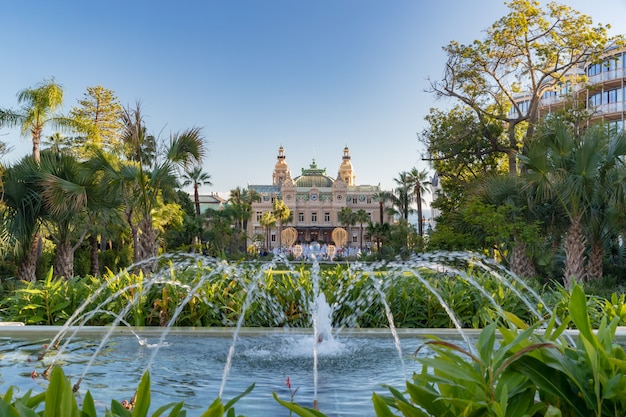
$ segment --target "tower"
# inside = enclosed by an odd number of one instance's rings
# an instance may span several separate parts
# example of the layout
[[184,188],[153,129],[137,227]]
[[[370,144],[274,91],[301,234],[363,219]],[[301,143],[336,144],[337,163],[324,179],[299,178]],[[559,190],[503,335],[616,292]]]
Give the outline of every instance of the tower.
[[349,186],[354,186],[356,182],[356,176],[353,169],[352,165],[350,161],[351,159],[349,149],[346,144],[343,153],[342,162],[339,168],[338,174],[338,178],[342,180]]
[[287,178],[291,179],[290,171],[285,161],[286,158],[283,146],[281,145],[278,151],[277,162],[276,162],[273,174],[273,185],[282,185]]

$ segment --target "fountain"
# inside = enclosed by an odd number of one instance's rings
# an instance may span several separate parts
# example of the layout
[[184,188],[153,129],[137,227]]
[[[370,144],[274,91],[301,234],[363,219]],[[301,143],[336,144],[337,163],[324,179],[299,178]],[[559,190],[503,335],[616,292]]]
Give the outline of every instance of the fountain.
[[[361,294],[357,300],[348,302],[354,283],[339,287],[330,304],[320,286],[320,264],[317,258],[325,253],[317,248],[309,254],[312,295],[306,297],[303,307],[311,316],[310,328],[284,327],[268,329],[248,328],[245,321],[247,310],[253,302],[263,302],[272,317],[267,321],[281,325],[286,310],[262,286],[264,276],[284,264],[291,275],[298,276],[297,264],[290,264],[283,256],[259,266],[234,265],[193,254],[180,254],[158,259],[171,265],[139,284],[126,285],[102,301],[97,301],[105,286],[99,288],[74,313],[61,328],[38,328],[38,337],[33,341],[19,336],[27,334],[28,326],[0,334],[0,391],[8,385],[39,387],[44,383],[42,378],[30,378],[33,367],[44,367],[43,375],[53,365],[62,364],[67,375],[76,380],[75,389],[80,394],[88,389],[96,396],[100,389],[108,394],[103,399],[132,397],[132,392],[144,370],[150,370],[153,382],[153,398],[162,404],[183,400],[193,409],[200,410],[217,396],[234,397],[254,381],[256,388],[237,405],[237,413],[245,415],[289,415],[271,397],[272,390],[284,398],[288,388],[298,387],[296,400],[299,404],[320,409],[329,416],[373,415],[370,399],[372,391],[387,392],[382,383],[400,388],[411,373],[419,371],[414,362],[406,363],[404,351],[413,352],[423,343],[419,335],[432,334],[433,330],[396,329],[392,312],[385,295],[388,288],[403,279],[417,280],[437,299],[452,321],[456,330],[442,333],[450,337],[460,337],[471,350],[471,331],[464,328],[436,289],[424,277],[425,270],[457,275],[474,287],[502,314],[500,306],[464,269],[468,262],[496,277],[519,296],[533,316],[542,317],[534,305],[545,305],[539,296],[520,280],[487,259],[464,253],[428,255],[406,261],[352,264],[345,273],[359,277],[358,283],[368,282],[371,290]],[[187,304],[197,297],[201,289],[224,275],[245,281],[245,301],[233,327],[215,329],[180,329],[173,326]],[[176,308],[163,328],[134,328],[123,318],[153,286],[168,285],[184,289],[187,295]],[[357,329],[358,317],[374,304],[382,305],[388,324],[387,330]],[[112,314],[116,318],[110,327],[96,328],[85,325],[95,314]],[[134,294],[121,311],[107,311],[107,305],[129,291]],[[352,311],[343,322],[337,322],[333,317],[340,308]],[[191,270],[195,280],[184,280],[171,278]],[[51,342],[43,336],[52,336]]]

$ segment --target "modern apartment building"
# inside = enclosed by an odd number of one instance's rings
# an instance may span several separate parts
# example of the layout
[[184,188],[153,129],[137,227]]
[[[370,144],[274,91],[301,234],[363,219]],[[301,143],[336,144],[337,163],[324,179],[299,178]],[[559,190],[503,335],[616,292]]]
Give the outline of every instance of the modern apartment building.
[[[539,117],[561,108],[568,103],[576,103],[587,110],[591,116],[590,122],[602,121],[621,130],[625,128],[626,112],[626,46],[609,50],[604,54],[602,62],[585,64],[572,73],[567,79],[556,82],[543,93],[539,108]],[[523,113],[527,110],[529,99],[523,95],[518,98],[518,104]]]

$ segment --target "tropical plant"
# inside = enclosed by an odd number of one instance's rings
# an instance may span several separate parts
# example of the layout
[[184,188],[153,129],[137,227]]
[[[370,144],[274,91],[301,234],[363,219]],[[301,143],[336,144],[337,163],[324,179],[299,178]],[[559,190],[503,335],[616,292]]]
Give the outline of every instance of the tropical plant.
[[424,236],[423,225],[423,209],[424,195],[427,191],[427,186],[431,184],[427,179],[427,170],[419,171],[414,166],[408,173],[408,182],[413,188],[413,194],[416,201],[418,221],[418,232],[419,236]]
[[585,234],[585,228],[590,222],[594,201],[598,201],[598,193],[606,201],[615,198],[618,194],[611,194],[614,187],[610,180],[614,179],[613,171],[619,166],[623,168],[621,159],[626,153],[626,136],[624,132],[616,133],[599,125],[593,126],[581,134],[575,132],[561,120],[555,118],[547,121],[539,138],[527,144],[527,149],[520,159],[527,171],[525,175],[526,187],[533,187],[538,201],[554,199],[565,214],[569,224],[564,245],[566,260],[564,279],[566,286],[570,286],[574,283],[583,281],[588,277],[585,263],[588,238]]
[[[559,326],[554,315],[542,331],[538,331],[539,322],[530,327],[514,315],[507,314],[507,325],[498,327],[502,340],[496,344],[496,324],[491,324],[484,328],[473,348],[437,339],[427,342],[424,347],[434,351],[434,356],[418,355],[417,360],[423,365],[422,372],[413,376],[413,381],[407,381],[407,398],[398,390],[390,388],[391,396],[373,395],[374,406],[378,416],[392,416],[391,408],[397,409],[405,416],[456,416],[460,415],[519,416],[622,416],[626,411],[626,375],[623,370],[626,356],[622,347],[614,343],[615,332],[624,315],[624,311],[610,319],[604,315],[596,332],[592,328],[586,298],[582,288],[574,286],[568,306],[569,315]],[[563,333],[571,321],[579,331],[577,342]]]
[[239,232],[241,239],[240,250],[245,250],[246,248],[248,238],[247,234],[248,226],[248,222],[252,217],[252,204],[261,200],[260,196],[254,189],[244,189],[237,187],[230,191],[229,206],[232,207],[235,214],[235,227]]
[[293,214],[288,206],[284,203],[285,202],[281,199],[276,198],[273,202],[273,209],[272,213],[276,220],[278,224],[278,244],[280,249],[282,246],[282,235],[283,225],[293,219]]
[[[0,415],[10,417],[31,417],[41,415],[48,417],[67,417],[71,416],[92,417],[98,416],[94,400],[89,390],[82,400],[82,407],[79,406],[74,393],[75,388],[65,375],[61,367],[55,366],[50,373],[49,381],[46,391],[40,394],[34,395],[29,391],[19,398],[15,398],[14,387],[10,388],[4,395],[0,395]],[[137,390],[135,398],[130,401],[119,402],[111,399],[111,405],[105,412],[106,417],[148,417],[151,403],[149,372],[145,372],[142,377]],[[254,383],[242,393],[224,404],[218,396],[213,402],[199,417],[235,417],[234,404],[254,389]],[[187,413],[182,402],[165,404],[155,410],[151,417],[163,416],[166,412],[169,417],[185,417]],[[40,413],[36,412],[40,407],[44,409]]]
[[200,211],[199,187],[203,185],[212,185],[211,180],[210,182],[211,177],[209,173],[204,172],[200,166],[196,166],[189,170],[185,171],[182,177],[184,181],[181,185],[183,187],[193,185],[194,195],[194,201],[196,213],[196,216],[200,216],[201,212]]
[[354,213],[354,222],[359,224],[359,240],[360,250],[363,251],[363,225],[371,220],[370,214],[363,209],[360,209]]
[[266,229],[265,244],[265,250],[269,250],[271,246],[270,243],[270,229],[276,225],[276,218],[272,212],[267,211],[262,214],[259,220],[259,224]]
[[[98,175],[112,194],[122,198],[125,218],[130,227],[133,239],[134,262],[138,263],[156,257],[159,246],[159,235],[153,222],[154,210],[163,203],[163,196],[174,196],[177,183],[176,178],[179,169],[185,169],[200,161],[204,155],[204,147],[200,129],[194,128],[172,135],[163,149],[159,149],[156,138],[148,134],[141,113],[140,104],[134,109],[126,109],[123,116],[124,130],[123,139],[126,151],[127,160],[111,160],[104,152],[97,150],[90,162],[94,175]],[[145,262],[142,267],[146,272],[155,267],[154,262]]]

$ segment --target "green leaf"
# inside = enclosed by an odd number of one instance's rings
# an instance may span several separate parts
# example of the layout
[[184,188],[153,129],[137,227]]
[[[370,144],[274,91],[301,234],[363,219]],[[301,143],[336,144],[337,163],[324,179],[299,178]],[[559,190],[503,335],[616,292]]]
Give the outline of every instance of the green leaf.
[[90,392],[88,390],[84,397],[83,404],[82,413],[82,417],[97,417],[97,414],[94,401],[92,396]]
[[277,402],[285,407],[291,411],[302,417],[327,417],[319,411],[309,408],[300,406],[300,405],[291,402],[280,400],[275,392],[273,392],[273,396]]
[[131,411],[127,409],[118,402],[119,401],[113,400],[111,402],[111,412],[113,416],[118,417],[132,417],[132,415]]
[[595,337],[592,332],[590,321],[587,311],[586,297],[582,289],[579,285],[575,285],[572,292],[569,302],[569,310],[572,320],[579,331],[581,336],[592,342],[597,347],[597,342]]
[[142,377],[136,395],[136,400],[135,405],[132,412],[132,417],[147,417],[151,401],[150,384],[150,378],[149,373],[147,370]]
[[375,412],[377,417],[394,417],[394,415],[389,407],[385,402],[382,397],[375,393],[373,393],[372,400]]
[[0,415],[4,417],[4,416],[9,417],[20,417],[20,415],[16,409],[3,399],[0,396]]
[[233,405],[243,397],[248,394],[254,389],[255,385],[255,383],[251,385],[244,391],[240,394],[229,401],[228,401],[224,407],[226,411],[227,410],[234,406]]
[[584,410],[588,409],[585,404],[573,389],[568,378],[563,372],[548,366],[537,359],[527,355],[525,355],[512,363],[509,368],[526,375],[536,386],[539,392],[544,392],[555,397],[559,401],[568,404],[578,417],[588,417]]

